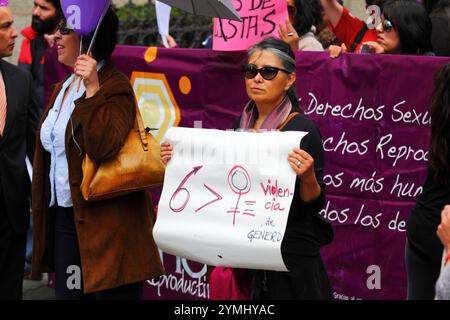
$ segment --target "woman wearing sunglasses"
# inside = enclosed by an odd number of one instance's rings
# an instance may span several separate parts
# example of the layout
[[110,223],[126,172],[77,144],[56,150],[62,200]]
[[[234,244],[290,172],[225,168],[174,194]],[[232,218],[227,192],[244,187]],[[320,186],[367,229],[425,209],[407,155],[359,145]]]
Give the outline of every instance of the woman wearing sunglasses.
[[318,129],[300,110],[295,84],[296,78],[296,65],[294,53],[285,42],[271,37],[248,49],[248,61],[244,68],[246,88],[250,101],[244,109],[238,123],[238,128],[256,130],[307,131],[308,135],[302,140],[301,145],[289,154],[287,160],[297,176],[295,194],[289,214],[285,235],[281,247],[283,259],[290,272],[254,271],[252,294],[254,299],[332,299],[332,291],[328,275],[320,255],[320,247],[331,242],[333,238],[333,231],[331,225],[322,219],[319,213],[325,203],[324,162],[324,153],[321,136]]
[[[55,271],[55,291],[57,299],[79,300],[84,299],[140,299],[142,292],[142,281],[161,275],[163,271],[158,250],[151,234],[154,216],[151,204],[145,192],[139,192],[102,201],[86,202],[81,195],[80,186],[83,177],[82,162],[86,153],[97,163],[115,156],[119,151],[134,124],[136,111],[134,93],[127,77],[121,73],[112,65],[110,58],[117,41],[118,19],[111,7],[107,12],[99,29],[97,39],[93,47],[92,55],[80,55],[80,37],[64,21],[59,25],[54,39],[59,61],[72,71],[62,83],[57,84],[37,131],[36,153],[34,159],[32,193],[34,243],[32,263],[32,273]],[[91,36],[84,36],[84,44],[89,44]]]
[[398,54],[421,55],[432,55],[431,36],[432,25],[425,9],[422,5],[414,1],[404,0],[389,0],[383,7],[381,22],[376,28],[377,34],[377,40],[363,43],[362,53],[375,53]]
[[[299,147],[293,149],[286,159],[297,176],[295,194],[289,214],[285,235],[281,247],[283,259],[290,272],[256,271],[250,272],[254,277],[251,295],[253,299],[332,299],[332,290],[328,275],[320,255],[320,247],[331,242],[333,238],[332,226],[322,218],[319,213],[325,203],[324,162],[324,153],[321,136],[317,127],[301,113],[295,87],[296,75],[296,65],[294,53],[289,45],[283,41],[273,38],[267,38],[249,49],[247,63],[243,68],[245,79],[246,90],[250,100],[235,124],[235,129],[255,130],[307,131],[308,135],[303,139]],[[229,274],[217,268],[211,272],[210,292],[219,291],[215,288],[224,286],[221,274]],[[172,145],[164,142],[160,150],[163,162],[167,163],[173,155]],[[242,292],[246,292],[245,287],[245,278],[240,272],[235,278],[241,279]],[[221,296],[221,299],[230,298]]]

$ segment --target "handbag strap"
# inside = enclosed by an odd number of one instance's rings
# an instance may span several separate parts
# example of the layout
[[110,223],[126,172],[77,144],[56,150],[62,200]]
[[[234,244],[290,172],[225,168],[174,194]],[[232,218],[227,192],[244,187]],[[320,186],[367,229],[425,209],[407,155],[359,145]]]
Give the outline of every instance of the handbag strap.
[[291,113],[288,117],[277,129],[280,131],[287,125],[290,120],[299,114],[301,113],[298,112],[295,112]]
[[136,110],[135,125],[140,136],[140,137],[144,151],[148,151],[148,141],[146,132],[144,128],[143,120],[138,106],[137,102],[135,102]]

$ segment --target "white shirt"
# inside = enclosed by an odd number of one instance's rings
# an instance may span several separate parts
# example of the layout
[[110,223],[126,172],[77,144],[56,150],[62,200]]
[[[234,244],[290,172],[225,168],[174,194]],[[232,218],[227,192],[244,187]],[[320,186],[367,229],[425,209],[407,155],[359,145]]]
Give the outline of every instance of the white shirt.
[[[82,80],[80,87],[77,93],[78,79],[72,74],[64,83],[54,103],[41,127],[40,139],[45,150],[51,154],[50,174],[49,172],[51,188],[51,197],[49,205],[52,206],[57,205],[61,207],[72,207],[73,205],[70,189],[68,167],[68,165],[65,148],[65,135],[66,129],[70,131],[70,126],[69,121],[72,113],[75,108],[74,101],[82,97],[86,89]],[[72,81],[76,81],[67,95],[63,105],[62,103],[65,93]],[[97,64],[97,71],[105,64],[101,62]]]

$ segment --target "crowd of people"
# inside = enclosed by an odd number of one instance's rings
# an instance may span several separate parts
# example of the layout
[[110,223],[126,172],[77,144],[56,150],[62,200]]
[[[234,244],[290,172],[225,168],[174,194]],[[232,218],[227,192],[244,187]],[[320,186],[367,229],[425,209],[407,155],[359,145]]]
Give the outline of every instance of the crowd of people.
[[[128,78],[113,66],[111,57],[117,42],[119,20],[111,7],[103,18],[91,54],[80,54],[81,38],[65,20],[59,0],[34,0],[32,25],[22,30],[23,39],[18,67],[0,59],[0,299],[22,299],[22,278],[39,279],[43,272],[55,272],[55,291],[57,299],[141,299],[144,281],[164,274],[164,268],[151,231],[156,219],[151,201],[144,190],[102,201],[86,202],[81,194],[80,185],[83,178],[82,161],[86,154],[98,164],[117,155],[134,124],[136,116],[136,99]],[[319,214],[325,203],[326,195],[324,179],[325,161],[320,129],[302,113],[296,91],[296,69],[295,50],[327,51],[333,59],[346,52],[358,54],[398,54],[428,56],[448,56],[450,52],[450,0],[365,0],[368,9],[378,8],[380,14],[367,23],[355,17],[337,0],[286,0],[289,18],[278,26],[279,39],[269,37],[249,48],[243,75],[249,101],[234,125],[235,129],[294,131],[305,131],[310,134],[286,157],[296,177],[294,197],[289,213],[285,236],[281,245],[281,253],[289,272],[244,270],[247,288],[245,298],[258,300],[275,299],[333,299],[332,285],[320,254],[320,248],[334,240],[332,225]],[[408,283],[408,299],[450,299],[450,257],[447,253],[450,243],[450,66],[446,63],[436,75],[434,96],[430,107],[431,119],[430,158],[427,179],[409,218],[405,254]],[[44,65],[48,50],[56,50],[59,62],[70,70],[65,79],[54,87],[49,103],[44,105]],[[0,58],[11,56],[18,36],[9,7],[0,7]],[[68,289],[68,267],[78,267],[82,278],[80,287]],[[173,147],[164,141],[161,146],[161,160],[167,165],[173,154]],[[221,269],[211,271],[211,293],[221,279],[215,276]],[[33,163],[32,184],[27,174],[26,157]],[[91,39],[88,35],[82,40],[85,45]],[[169,37],[172,48],[177,44]]]

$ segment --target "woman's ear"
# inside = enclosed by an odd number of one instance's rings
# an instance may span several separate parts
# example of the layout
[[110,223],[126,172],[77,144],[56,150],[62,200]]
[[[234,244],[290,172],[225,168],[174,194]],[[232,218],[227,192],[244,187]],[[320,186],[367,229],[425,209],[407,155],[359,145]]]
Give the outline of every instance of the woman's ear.
[[285,91],[289,90],[294,83],[295,83],[296,79],[296,73],[292,73],[288,75],[288,79],[285,89]]

